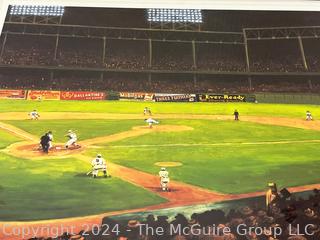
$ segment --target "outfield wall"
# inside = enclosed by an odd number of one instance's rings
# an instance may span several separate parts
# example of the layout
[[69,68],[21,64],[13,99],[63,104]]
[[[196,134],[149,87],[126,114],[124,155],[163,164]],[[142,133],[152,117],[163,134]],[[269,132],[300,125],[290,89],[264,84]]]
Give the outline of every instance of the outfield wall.
[[320,104],[320,95],[318,94],[296,94],[276,93],[256,93],[255,95],[258,102],[261,103],[277,103],[296,104]]
[[257,100],[258,103],[274,103],[297,104],[320,104],[320,94],[312,94],[266,93],[244,94],[215,94],[211,93],[193,94],[152,93],[140,92],[102,92],[80,91],[63,91],[41,90],[26,90],[4,89],[0,89],[0,99],[7,99],[46,100],[115,100],[138,101],[172,102],[254,102]]

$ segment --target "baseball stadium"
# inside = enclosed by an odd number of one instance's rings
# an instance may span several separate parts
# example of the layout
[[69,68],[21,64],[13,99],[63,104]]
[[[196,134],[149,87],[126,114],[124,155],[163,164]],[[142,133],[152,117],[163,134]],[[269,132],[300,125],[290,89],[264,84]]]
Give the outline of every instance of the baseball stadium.
[[[56,6],[9,5],[0,40],[0,239],[67,239],[188,240],[320,240],[320,109],[318,105],[320,101],[320,12],[171,9],[88,8]],[[265,227],[261,232],[249,232],[250,227]],[[170,231],[171,227],[183,226],[187,231]],[[238,224],[247,226],[239,232]],[[230,232],[223,232],[221,228],[231,228]],[[216,232],[212,225],[220,226]],[[163,232],[154,232],[157,227]]]

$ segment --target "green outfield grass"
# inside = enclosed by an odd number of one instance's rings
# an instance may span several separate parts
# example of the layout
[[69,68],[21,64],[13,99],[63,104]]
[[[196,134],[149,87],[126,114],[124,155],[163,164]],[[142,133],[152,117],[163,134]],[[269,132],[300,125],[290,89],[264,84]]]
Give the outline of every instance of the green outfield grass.
[[[289,127],[274,126],[247,122],[209,120],[161,119],[160,124],[191,126],[194,130],[182,132],[155,132],[144,135],[106,144],[100,144],[99,148],[86,149],[85,155],[92,157],[101,152],[107,160],[153,174],[158,174],[159,167],[155,166],[155,162],[170,161],[182,162],[183,166],[170,168],[170,174],[172,179],[224,193],[240,193],[264,190],[267,182],[272,181],[276,182],[281,186],[295,186],[316,183],[320,181],[320,158],[318,154],[320,143],[304,142],[295,143],[294,141],[320,140],[320,132]],[[90,164],[71,156],[65,159],[34,160],[18,159],[0,152],[0,220],[29,220],[81,216],[122,209],[130,209],[163,202],[163,199],[143,189],[116,178],[94,180],[82,175],[90,169]],[[303,105],[228,103],[167,103],[121,102],[103,101],[99,102],[75,101],[46,101],[40,102],[4,100],[0,102],[0,112],[23,111],[27,113],[34,109],[44,112],[95,112],[118,113],[142,113],[144,107],[149,105],[154,113],[231,114],[236,107],[241,115],[276,116],[304,118],[306,110],[310,110],[316,118],[320,115],[319,106]],[[135,126],[144,125],[141,120],[60,120],[21,121],[5,121],[37,136],[49,130],[53,131],[56,142],[63,142],[67,139],[63,135],[70,129],[77,131],[80,140],[126,131]],[[0,130],[0,149],[20,139],[6,132]],[[285,144],[278,144],[279,141],[290,141]]]
[[[195,129],[189,132],[169,133],[155,133],[116,142],[107,145],[101,151],[110,161],[154,174],[159,171],[159,167],[155,166],[155,162],[170,161],[177,161],[184,164],[180,167],[171,168],[171,178],[184,182],[226,193],[240,193],[264,190],[267,181],[274,181],[283,186],[294,186],[319,182],[320,169],[316,167],[320,162],[317,152],[320,143],[261,144],[260,142],[309,140],[320,139],[320,132],[287,127],[273,126],[242,122],[226,121],[190,120],[167,120],[162,123],[172,123],[191,126]],[[90,150],[87,154],[93,155],[96,150]],[[220,146],[216,143],[226,143]]]
[[[135,208],[161,203],[165,200],[143,189],[121,180],[115,177],[104,179],[93,179],[84,175],[92,166],[88,163],[74,158],[42,160],[35,160],[21,159],[10,156],[0,152],[0,173],[1,177],[0,186],[0,221],[32,220],[62,218],[67,217],[92,215],[104,212]],[[19,141],[19,139],[5,132],[0,131],[0,147],[3,148],[14,142]]]
[[85,174],[91,166],[83,161],[72,158],[65,159],[43,160],[32,161],[32,160],[19,159],[0,153],[0,167],[1,171],[0,194],[0,221],[32,220],[62,218],[67,217],[92,215],[104,212],[142,207],[148,205],[158,204],[165,201],[159,197],[145,190],[123,181],[115,177],[107,178],[95,179],[85,176]]
[[189,146],[187,147],[164,147],[118,148],[108,148],[101,151],[110,161],[154,174],[157,174],[160,168],[153,163],[164,161],[177,161],[183,163],[183,166],[170,168],[169,171],[172,178],[180,181],[225,193],[239,193],[259,191],[265,190],[266,185],[269,181],[276,182],[281,186],[296,186],[314,183],[318,183],[320,179],[320,168],[319,170],[320,159],[317,153],[320,144],[310,144],[266,145],[244,146],[198,147]]
[[24,130],[36,136],[42,136],[46,132],[50,130],[53,132],[54,137],[54,141],[59,142],[64,142],[67,140],[66,135],[68,130],[72,130],[76,131],[79,141],[96,137],[101,136],[110,135],[119,132],[130,130],[134,126],[143,124],[142,120],[44,120],[38,121],[23,120],[19,121],[4,121]]
[[273,116],[293,117],[304,118],[306,110],[311,111],[316,119],[318,115],[320,120],[320,107],[317,105],[305,105],[283,104],[265,104],[243,103],[166,103],[144,102],[105,101],[45,101],[39,102],[35,101],[5,100],[1,100],[0,112],[8,112],[17,111],[26,113],[36,109],[40,112],[89,112],[124,113],[142,113],[145,106],[149,106],[154,113],[171,113],[214,114],[222,114],[231,115],[236,108],[242,115]]
[[21,140],[17,137],[5,131],[0,129],[0,149],[4,148],[9,145],[16,142],[20,141]]
[[[178,125],[190,126],[194,129],[192,131],[176,132],[171,133],[169,132],[157,132],[134,138],[127,139],[110,144],[113,145],[152,145],[175,144],[180,144],[193,143],[197,144],[206,143],[235,142],[241,143],[242,142],[259,142],[270,141],[291,140],[320,139],[320,132],[289,127],[273,126],[254,123],[229,120],[225,121],[211,120],[161,120],[159,124]],[[107,144],[100,144],[103,145],[110,145],[109,143]]]

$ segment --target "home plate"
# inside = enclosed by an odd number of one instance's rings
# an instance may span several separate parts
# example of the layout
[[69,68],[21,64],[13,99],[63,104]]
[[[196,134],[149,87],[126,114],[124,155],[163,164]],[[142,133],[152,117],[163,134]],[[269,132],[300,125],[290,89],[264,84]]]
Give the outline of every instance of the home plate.
[[61,150],[63,148],[59,147],[54,148],[57,150]]

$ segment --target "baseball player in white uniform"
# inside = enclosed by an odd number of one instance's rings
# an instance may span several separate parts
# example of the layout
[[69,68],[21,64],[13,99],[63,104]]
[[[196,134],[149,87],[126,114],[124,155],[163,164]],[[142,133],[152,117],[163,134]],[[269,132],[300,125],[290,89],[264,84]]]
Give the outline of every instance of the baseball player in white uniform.
[[71,130],[68,130],[68,133],[66,135],[69,139],[66,144],[65,147],[68,148],[73,145],[74,146],[78,146],[77,143],[77,137],[76,133]]
[[151,109],[147,107],[145,107],[144,110],[144,115],[151,115],[149,116],[153,115],[151,113]]
[[153,124],[159,124],[159,121],[155,120],[151,118],[145,119],[145,122],[148,123],[150,129],[151,127],[152,129]]
[[33,111],[29,113],[30,119],[33,120],[38,120],[40,116],[38,112],[36,111],[38,110],[33,110]]
[[98,154],[95,159],[93,159],[91,163],[92,165],[92,177],[94,178],[98,177],[99,171],[103,171],[104,177],[107,177],[107,166],[105,160],[103,159],[101,154]]
[[48,131],[47,135],[49,138],[50,139],[49,144],[49,148],[50,150],[53,146],[52,141],[53,143],[53,136],[52,131]]
[[306,114],[306,120],[308,121],[313,120],[312,115],[310,111],[307,111]]
[[168,185],[170,181],[169,174],[169,172],[165,169],[167,168],[161,168],[161,170],[159,172],[160,182],[160,186],[163,192],[164,191],[169,191]]

